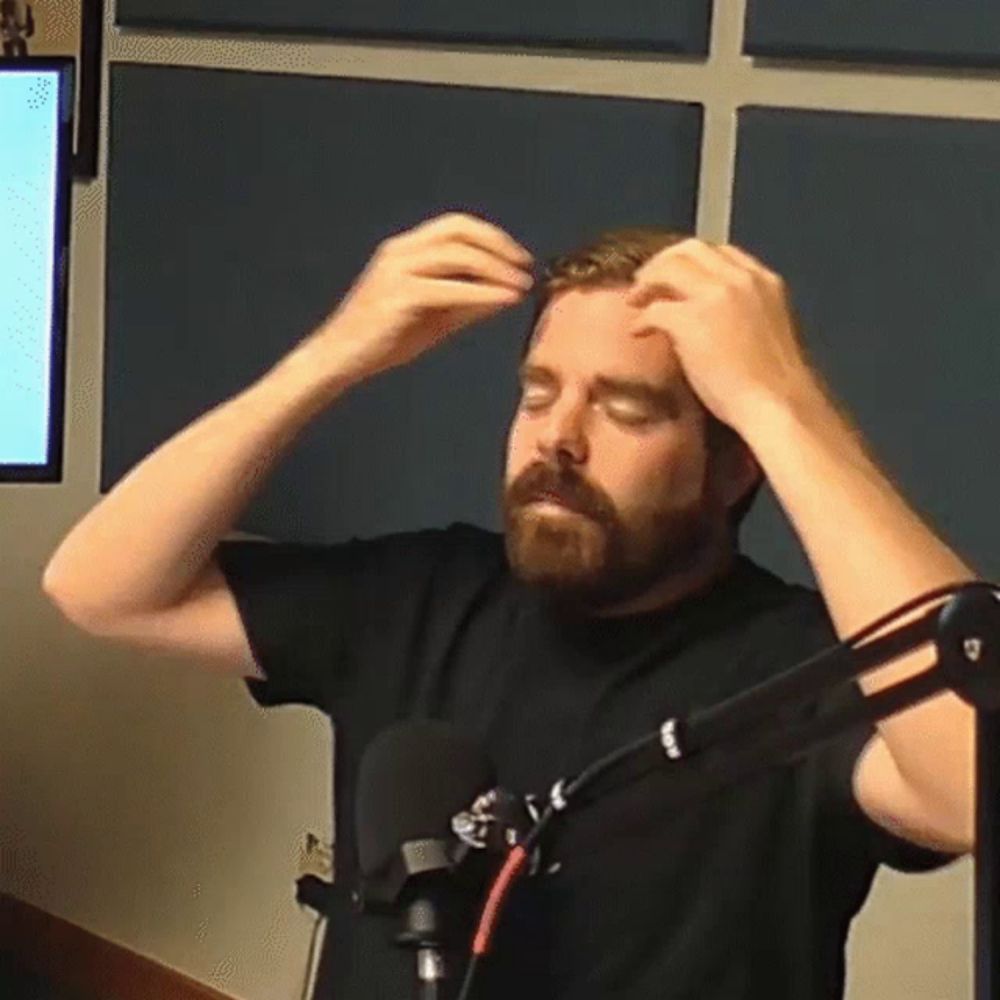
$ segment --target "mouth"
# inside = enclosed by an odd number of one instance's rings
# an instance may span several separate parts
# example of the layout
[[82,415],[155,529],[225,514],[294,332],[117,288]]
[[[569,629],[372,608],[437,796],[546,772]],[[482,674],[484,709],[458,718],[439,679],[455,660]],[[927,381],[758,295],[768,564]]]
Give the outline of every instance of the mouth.
[[582,514],[584,513],[555,494],[549,493],[539,493],[534,496],[528,501],[530,505],[537,505],[556,507],[564,510]]

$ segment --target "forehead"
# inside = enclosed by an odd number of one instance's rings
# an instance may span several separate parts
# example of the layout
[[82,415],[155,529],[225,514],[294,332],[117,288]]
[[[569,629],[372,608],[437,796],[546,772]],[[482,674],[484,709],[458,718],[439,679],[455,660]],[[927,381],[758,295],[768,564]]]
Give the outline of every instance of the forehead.
[[661,388],[678,389],[686,384],[678,358],[666,334],[657,332],[638,337],[628,332],[635,324],[642,311],[624,301],[630,286],[572,288],[556,293],[541,316],[523,364],[550,368],[558,377],[586,379],[598,375],[624,379],[640,379]]

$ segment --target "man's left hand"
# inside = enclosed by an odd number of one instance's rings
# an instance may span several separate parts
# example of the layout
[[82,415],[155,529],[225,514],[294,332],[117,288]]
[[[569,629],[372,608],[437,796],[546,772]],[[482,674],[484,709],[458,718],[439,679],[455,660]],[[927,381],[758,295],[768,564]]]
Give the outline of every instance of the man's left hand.
[[803,391],[813,391],[822,385],[806,358],[784,280],[747,253],[731,245],[716,245],[692,237],[657,253],[638,270],[626,301],[642,310],[630,332],[637,336],[667,333],[691,387],[708,409],[739,432],[752,415],[757,402],[767,397],[790,401]]

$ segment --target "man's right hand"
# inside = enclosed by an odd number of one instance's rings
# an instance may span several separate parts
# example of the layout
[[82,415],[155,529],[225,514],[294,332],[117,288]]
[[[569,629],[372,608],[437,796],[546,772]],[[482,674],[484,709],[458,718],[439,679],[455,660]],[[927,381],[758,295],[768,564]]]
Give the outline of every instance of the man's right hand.
[[340,360],[346,357],[351,368],[366,377],[408,362],[454,332],[522,301],[532,286],[532,254],[501,229],[475,216],[449,212],[383,241],[338,307],[325,319],[312,337],[334,348]]

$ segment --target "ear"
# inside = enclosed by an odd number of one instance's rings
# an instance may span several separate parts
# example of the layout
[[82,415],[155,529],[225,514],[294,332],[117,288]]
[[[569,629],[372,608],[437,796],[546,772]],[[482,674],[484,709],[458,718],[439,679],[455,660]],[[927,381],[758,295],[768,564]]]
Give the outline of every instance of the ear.
[[735,437],[714,456],[716,492],[727,507],[731,507],[749,492],[753,486],[764,478],[763,472],[751,449],[742,439]]

